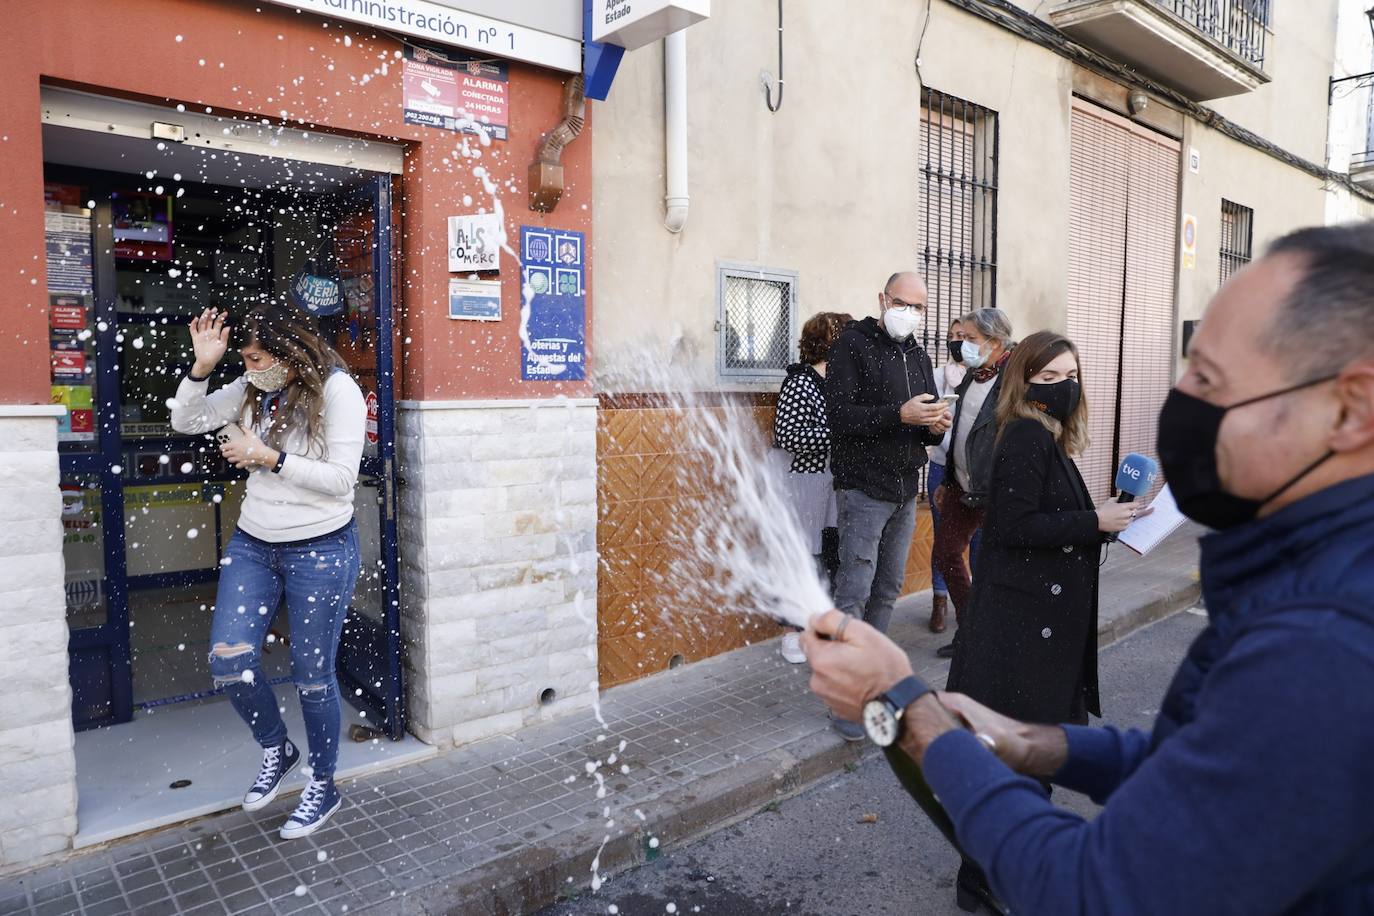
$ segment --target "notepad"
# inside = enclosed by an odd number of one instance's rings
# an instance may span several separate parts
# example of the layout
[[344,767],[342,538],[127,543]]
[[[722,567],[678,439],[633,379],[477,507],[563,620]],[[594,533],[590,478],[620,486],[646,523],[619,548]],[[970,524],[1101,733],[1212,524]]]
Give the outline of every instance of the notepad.
[[1121,532],[1118,538],[1120,542],[1142,556],[1149,552],[1181,526],[1187,518],[1179,511],[1169,487],[1165,485],[1150,505],[1153,510],[1152,514],[1137,519]]

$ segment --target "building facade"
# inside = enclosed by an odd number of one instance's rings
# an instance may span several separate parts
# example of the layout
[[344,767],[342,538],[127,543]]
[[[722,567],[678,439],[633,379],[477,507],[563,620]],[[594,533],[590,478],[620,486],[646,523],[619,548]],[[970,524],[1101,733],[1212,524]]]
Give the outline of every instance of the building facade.
[[[13,707],[0,735],[0,763],[15,793],[0,821],[0,871],[232,803],[242,787],[215,786],[214,762],[244,751],[243,734],[228,729],[198,752],[199,736],[221,734],[204,658],[219,549],[233,531],[244,480],[201,440],[174,435],[165,405],[190,360],[186,322],[206,306],[238,315],[259,301],[283,301],[292,288],[321,294],[321,323],[368,395],[369,431],[357,501],[366,566],[346,629],[340,671],[357,736],[406,740],[345,746],[343,768],[373,766],[404,748],[453,747],[595,701],[595,402],[585,374],[592,260],[591,133],[582,96],[581,3],[312,2],[243,4],[229,0],[17,1],[4,10],[13,27],[0,40],[0,185],[5,331],[0,340],[0,571],[0,678]],[[286,680],[285,654],[268,645],[268,675]],[[233,781],[254,766],[249,747]],[[101,36],[99,54],[75,36]]]
[[[669,52],[628,58],[611,97],[600,110],[593,162],[599,250],[636,255],[603,258],[595,280],[600,320],[593,338],[604,369],[641,341],[671,336],[675,358],[718,391],[763,398],[776,391],[802,319],[823,309],[873,315],[881,284],[896,269],[921,270],[932,295],[926,347],[938,364],[949,318],[993,304],[1009,312],[1020,335],[1046,327],[1068,333],[1082,349],[1094,444],[1079,462],[1096,497],[1106,497],[1121,455],[1153,452],[1155,416],[1179,368],[1186,336],[1221,283],[1272,239],[1294,228],[1326,222],[1328,197],[1342,194],[1352,215],[1369,207],[1370,192],[1351,182],[1344,162],[1327,162],[1327,91],[1335,60],[1338,2],[1253,1],[1232,3],[934,0],[928,3],[879,2],[843,19],[817,5],[754,4],[726,5],[686,36],[685,67]],[[626,680],[670,663],[683,650],[636,637],[636,614],[663,604],[642,573],[663,560],[649,528],[618,525],[643,499],[642,482],[603,474],[600,491],[603,574],[599,590],[602,681]],[[599,455],[622,461],[620,425],[650,424],[654,417],[603,384]],[[788,292],[759,310],[733,308],[723,278],[737,275],[764,293],[782,280]],[[909,566],[908,589],[928,588],[930,524],[923,514]],[[642,438],[635,447],[641,476],[672,460],[671,448]],[[752,353],[745,373],[729,371],[745,337],[790,343]],[[674,136],[685,136],[687,169],[674,165]],[[766,628],[735,635],[736,642],[770,633]]]
[[[668,587],[694,513],[731,495],[683,430],[697,417],[731,414],[763,429],[802,320],[823,309],[869,314],[888,274],[914,268],[927,277],[933,312],[925,345],[940,362],[947,320],[977,306],[1007,309],[1022,334],[1045,327],[1068,331],[1084,349],[1096,445],[1081,463],[1100,496],[1120,454],[1153,450],[1153,417],[1178,367],[1188,327],[1223,280],[1274,236],[1337,214],[1369,214],[1371,195],[1327,144],[1329,79],[1358,71],[1360,49],[1337,51],[1337,0],[1216,3],[962,0],[876,1],[838,24],[831,6],[728,3],[693,28],[626,54],[606,102],[583,98],[583,4],[573,0],[69,0],[14,0],[5,10],[20,27],[0,35],[0,248],[10,269],[0,272],[0,678],[10,701],[0,757],[14,800],[0,816],[0,872],[232,804],[255,754],[211,690],[203,656],[220,547],[232,532],[244,481],[200,442],[171,433],[165,403],[189,363],[185,323],[207,305],[234,313],[303,288],[328,300],[323,324],[369,397],[369,442],[356,504],[368,560],[345,634],[340,673],[352,705],[341,772],[398,764],[594,704],[600,690],[779,633],[766,618]],[[927,588],[930,526],[923,512],[905,588]],[[93,54],[75,35],[108,35],[118,54]],[[267,654],[268,675],[284,678],[285,653]],[[663,395],[689,393],[691,414]]]

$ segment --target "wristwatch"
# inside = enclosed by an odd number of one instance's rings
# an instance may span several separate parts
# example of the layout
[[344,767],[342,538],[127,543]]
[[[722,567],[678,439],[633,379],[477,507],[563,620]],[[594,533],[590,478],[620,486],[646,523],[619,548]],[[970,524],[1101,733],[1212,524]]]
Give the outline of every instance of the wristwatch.
[[933,690],[918,677],[913,675],[903,679],[887,691],[863,706],[863,725],[870,740],[880,747],[886,748],[896,743],[901,735],[902,720],[907,708],[923,695]]

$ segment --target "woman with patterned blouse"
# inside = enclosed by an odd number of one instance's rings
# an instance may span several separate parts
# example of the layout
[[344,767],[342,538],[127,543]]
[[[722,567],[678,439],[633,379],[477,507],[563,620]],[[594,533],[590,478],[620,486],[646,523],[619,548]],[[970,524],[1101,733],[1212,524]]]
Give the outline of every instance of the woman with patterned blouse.
[[[830,438],[824,391],[827,354],[838,336],[853,319],[848,313],[822,312],[809,319],[803,327],[799,347],[800,362],[789,366],[778,397],[774,426],[774,446],[791,459],[786,476],[799,522],[807,535],[821,575],[832,582],[837,559],[836,504],[829,464]],[[797,633],[787,633],[783,639],[780,652],[791,663],[804,662]]]

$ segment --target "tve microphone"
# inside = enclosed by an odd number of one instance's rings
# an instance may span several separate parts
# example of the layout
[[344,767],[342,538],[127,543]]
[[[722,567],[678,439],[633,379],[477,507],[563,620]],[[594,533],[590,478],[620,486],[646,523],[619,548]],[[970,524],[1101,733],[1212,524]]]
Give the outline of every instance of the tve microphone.
[[1158,473],[1157,461],[1136,453],[1131,453],[1124,457],[1115,480],[1115,485],[1119,492],[1118,503],[1128,503],[1147,494],[1153,485]]

